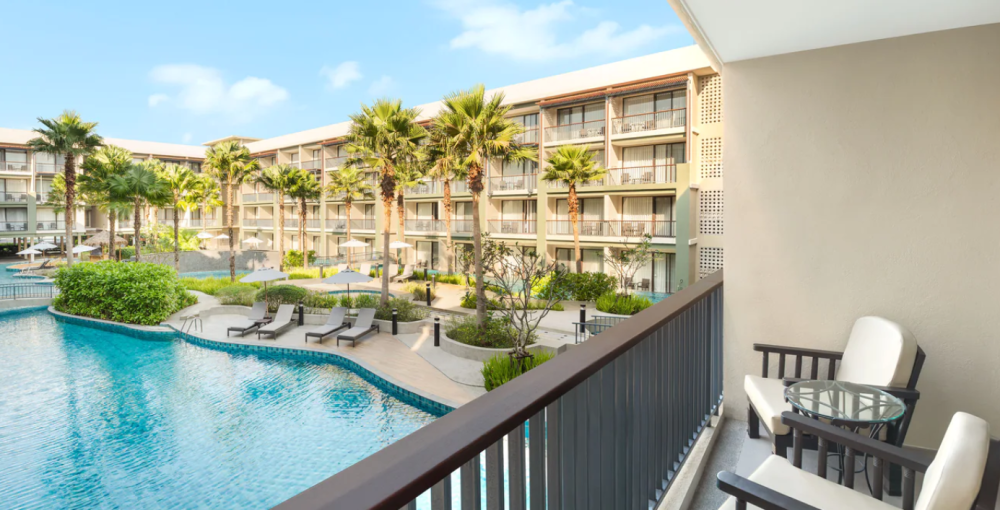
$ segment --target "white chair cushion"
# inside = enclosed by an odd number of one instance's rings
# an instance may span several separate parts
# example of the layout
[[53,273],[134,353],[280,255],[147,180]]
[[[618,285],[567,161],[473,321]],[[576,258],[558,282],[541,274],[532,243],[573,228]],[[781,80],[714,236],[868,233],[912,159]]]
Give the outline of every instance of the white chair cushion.
[[987,422],[970,414],[959,412],[954,415],[943,439],[938,451],[924,476],[922,488],[915,505],[915,510],[945,510],[971,508],[978,494],[986,464],[990,445],[989,426]]
[[904,328],[898,324],[882,317],[860,317],[854,324],[836,376],[836,380],[878,386],[905,387],[909,380],[917,352],[917,343],[913,336]]
[[[796,468],[786,459],[772,454],[748,477],[751,481],[822,510],[898,510],[897,508],[857,491],[842,486],[801,469]],[[736,498],[730,498],[719,510],[733,510],[736,506]],[[748,504],[748,508],[759,508]]]
[[784,385],[781,379],[769,379],[752,375],[746,375],[744,386],[745,391],[750,402],[757,411],[760,418],[773,436],[785,435],[790,433],[790,428],[781,422],[781,412],[792,410],[792,406],[784,400]]

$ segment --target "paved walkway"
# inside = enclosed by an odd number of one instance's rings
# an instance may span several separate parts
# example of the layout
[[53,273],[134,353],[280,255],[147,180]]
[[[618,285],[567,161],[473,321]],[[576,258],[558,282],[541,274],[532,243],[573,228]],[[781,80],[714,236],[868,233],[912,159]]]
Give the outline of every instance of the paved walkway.
[[[228,326],[246,317],[239,315],[217,315],[204,318],[204,330],[191,333],[204,338],[241,344],[272,345],[310,350],[333,352],[358,361],[394,381],[417,390],[442,402],[457,405],[465,404],[483,393],[481,376],[475,381],[473,368],[464,362],[469,361],[442,353],[429,353],[420,344],[415,348],[388,333],[370,335],[357,342],[356,346],[342,342],[339,348],[334,337],[329,337],[321,343],[313,341],[305,344],[304,337],[306,332],[318,326],[310,325],[293,328],[278,336],[277,340],[258,340],[255,334],[244,337],[227,337]],[[197,292],[199,303],[169,317],[165,322],[180,329],[181,323],[179,317],[219,306],[215,298]],[[444,367],[448,374],[438,367]],[[452,358],[448,360],[440,355]],[[477,373],[479,365],[475,364]]]

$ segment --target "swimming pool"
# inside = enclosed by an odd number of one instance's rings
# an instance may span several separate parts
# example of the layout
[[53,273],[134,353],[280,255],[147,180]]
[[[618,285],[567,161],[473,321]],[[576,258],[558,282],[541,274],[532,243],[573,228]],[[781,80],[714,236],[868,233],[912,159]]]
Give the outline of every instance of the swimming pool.
[[0,358],[5,362],[0,374],[0,456],[0,508],[270,508],[434,420],[436,416],[393,397],[346,368],[279,354],[229,352],[201,347],[181,340],[145,340],[61,322],[43,310],[0,314],[0,328],[20,334],[0,336]]

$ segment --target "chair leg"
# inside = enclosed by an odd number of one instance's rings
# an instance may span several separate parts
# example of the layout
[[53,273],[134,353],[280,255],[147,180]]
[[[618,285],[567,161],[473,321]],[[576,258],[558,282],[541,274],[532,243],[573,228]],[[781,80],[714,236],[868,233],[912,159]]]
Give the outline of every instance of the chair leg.
[[748,406],[748,437],[752,439],[757,439],[760,437],[759,432],[759,418],[755,410],[752,406]]

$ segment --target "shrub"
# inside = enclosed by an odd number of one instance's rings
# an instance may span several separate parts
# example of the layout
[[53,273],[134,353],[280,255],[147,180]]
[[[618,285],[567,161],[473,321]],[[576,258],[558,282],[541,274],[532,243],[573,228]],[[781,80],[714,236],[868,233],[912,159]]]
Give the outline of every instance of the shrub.
[[[404,291],[413,294],[413,301],[426,302],[427,294],[427,290],[426,283],[411,282],[404,286]],[[430,290],[430,297],[432,301],[436,298],[436,291],[432,288]]]
[[334,294],[330,294],[326,292],[318,291],[310,291],[304,300],[304,306],[317,309],[330,309],[339,305],[339,296]]
[[414,279],[423,281],[430,280],[445,284],[466,285],[467,283],[466,277],[468,277],[468,285],[471,286],[475,284],[475,279],[472,275],[458,274],[438,273],[427,276],[425,271],[421,272],[415,272]]
[[552,359],[554,355],[548,352],[536,352],[533,357],[524,359],[519,362],[515,362],[511,357],[506,354],[498,354],[492,358],[484,362],[481,370],[484,380],[485,390],[491,391],[522,374]]
[[633,315],[651,306],[652,302],[646,297],[634,295],[620,296],[613,292],[602,294],[596,301],[596,308],[600,311],[621,315]]
[[553,293],[559,299],[570,299],[580,301],[595,301],[601,296],[615,290],[617,282],[615,278],[605,273],[570,273],[565,275],[562,281],[554,289],[551,281],[552,275],[548,275],[538,282],[532,288],[532,295],[547,300]]
[[285,271],[289,276],[289,280],[300,279],[313,279],[327,277],[337,273],[337,268],[327,268],[324,270],[322,275],[320,275],[320,268],[314,268],[304,269],[299,267],[297,268],[288,269]]
[[[471,292],[467,292],[463,297],[460,304],[461,308],[471,309],[475,309],[477,305],[477,297],[475,293]],[[499,302],[493,299],[488,299],[487,310],[498,310],[502,308]]]
[[[421,320],[427,317],[427,313],[425,309],[419,307],[411,301],[400,298],[393,298],[388,301],[386,305],[381,305],[376,308],[375,319],[391,321],[392,317],[392,309],[396,307],[398,314],[396,319],[400,322],[412,322]],[[374,299],[378,300],[377,295]]]
[[255,297],[256,301],[267,301],[268,310],[272,311],[276,311],[280,304],[296,304],[300,301],[304,301],[308,294],[307,290],[303,288],[291,285],[275,285],[267,287],[265,295],[265,288],[258,291]]
[[233,283],[228,276],[220,278],[214,277],[210,277],[202,279],[188,277],[184,277],[179,280],[182,285],[188,290],[198,291],[206,294],[215,296],[221,289],[232,286],[241,286],[255,289],[260,287],[260,283]]
[[57,310],[70,314],[132,324],[157,325],[173,313],[198,301],[196,297],[188,293],[178,279],[172,267],[149,263],[129,263],[106,261],[93,263],[82,263],[58,269],[55,278],[55,284],[60,291],[53,303]]
[[255,300],[258,291],[254,286],[247,284],[235,284],[219,289],[215,294],[221,305],[231,305],[252,306]]
[[[445,331],[448,337],[456,341],[469,345],[487,348],[513,348],[517,334],[506,317],[496,316],[489,314],[482,326],[477,325],[475,316],[457,316],[450,319],[445,326]],[[534,343],[535,335],[528,339],[528,344]]]
[[349,309],[354,307],[355,302],[355,298],[354,298],[347,294],[343,294],[339,296],[339,306],[344,307]]
[[355,299],[354,304],[356,308],[370,308],[377,309],[379,305],[380,298],[378,295],[367,293],[360,293]]
[[[302,251],[298,250],[289,250],[286,254],[283,260],[283,267],[303,267]],[[314,264],[316,259],[316,254],[314,250],[309,250],[308,255],[310,264]]]

